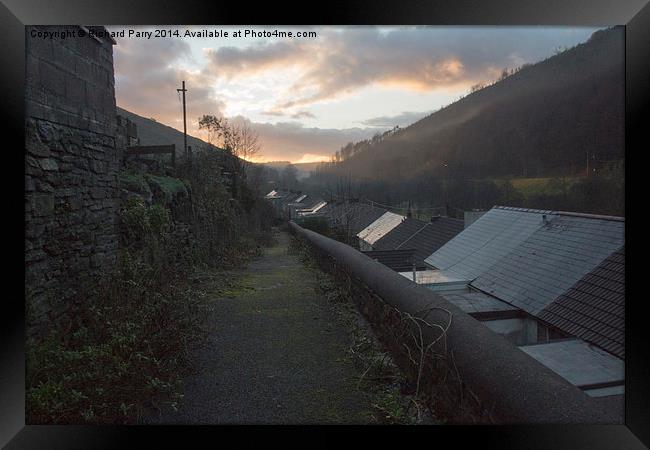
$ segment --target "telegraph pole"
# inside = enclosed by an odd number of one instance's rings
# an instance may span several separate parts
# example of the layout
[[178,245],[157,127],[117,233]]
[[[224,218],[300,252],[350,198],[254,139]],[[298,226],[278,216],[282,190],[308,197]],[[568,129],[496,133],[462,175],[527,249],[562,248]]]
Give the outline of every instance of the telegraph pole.
[[183,117],[184,131],[184,154],[187,160],[187,152],[188,154],[187,147],[187,142],[186,119],[186,99],[185,94],[187,90],[185,87],[185,81],[182,81],[182,87],[181,89],[177,89],[177,92],[182,92]]

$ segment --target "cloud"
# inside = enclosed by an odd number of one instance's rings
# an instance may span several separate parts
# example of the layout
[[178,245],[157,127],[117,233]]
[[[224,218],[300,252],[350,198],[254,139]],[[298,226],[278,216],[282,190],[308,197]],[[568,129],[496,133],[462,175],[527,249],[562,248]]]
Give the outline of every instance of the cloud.
[[251,123],[251,126],[260,134],[260,140],[263,144],[262,156],[265,161],[281,160],[300,161],[306,162],[304,156],[309,154],[309,161],[327,159],[348,142],[357,141],[371,137],[376,132],[376,128],[327,129],[314,127],[306,127],[298,122],[281,122],[276,124],[264,123]]
[[221,114],[225,107],[225,103],[217,98],[211,87],[212,79],[204,73],[192,72],[180,68],[179,64],[189,59],[191,54],[188,44],[181,40],[153,40],[121,39],[115,48],[114,53],[117,103],[123,108],[146,117],[153,117],[160,122],[177,127],[182,127],[182,105],[178,91],[181,86],[181,81],[186,80],[188,126],[195,126],[199,116],[205,114]]
[[283,160],[298,161],[307,153],[312,161],[319,158],[328,159],[336,151],[349,142],[367,139],[377,132],[377,128],[364,128],[330,129],[314,127],[306,127],[298,121],[281,122],[273,124],[252,122],[244,117],[239,116],[229,119],[234,123],[248,122],[254,130],[258,132],[264,147],[262,152],[263,159],[268,161]]
[[262,115],[272,116],[276,116],[280,117],[282,116],[286,116],[286,113],[281,110],[277,109],[271,109],[273,110],[268,110],[262,111]]
[[374,127],[391,128],[395,126],[405,127],[414,123],[433,112],[429,111],[427,112],[403,112],[397,115],[391,116],[383,116],[371,118],[363,121],[361,123],[366,126]]
[[312,113],[308,111],[304,110],[302,110],[292,114],[291,113],[291,118],[297,119],[304,118],[315,118],[316,116]]
[[[346,143],[370,137],[382,127],[405,126],[424,116],[426,112],[405,111],[394,116],[377,116],[361,121],[362,128],[335,129],[307,127],[297,120],[316,118],[307,107],[357,93],[368,87],[384,87],[423,92],[453,89],[495,79],[505,67],[514,68],[526,62],[534,62],[551,55],[558,46],[569,47],[585,40],[593,30],[533,27],[411,27],[389,28],[367,27],[345,27],[341,28],[319,28],[317,39],[255,42],[219,47],[193,53],[188,41],[181,39],[119,39],[114,49],[117,103],[123,108],[182,130],[182,107],[176,90],[184,79],[188,84],[188,133],[202,138],[197,126],[198,116],[205,114],[223,115],[230,105],[232,111],[263,111],[261,115],[294,119],[274,124],[257,122],[250,124],[259,132],[265,159],[286,159],[297,161],[309,154],[310,158],[327,157]],[[368,113],[360,105],[358,114],[367,117]],[[315,109],[321,118],[323,109]]]
[[288,116],[294,119],[309,118],[315,118],[316,116],[312,113],[306,110],[300,110],[293,113],[288,112],[288,111],[275,108],[273,109],[262,111],[261,115],[280,117]]
[[[429,27],[382,29],[374,27],[354,27],[341,30],[325,29],[319,33],[319,38],[309,41],[283,41],[252,45],[244,48],[224,47],[208,52],[213,69],[228,77],[239,76],[243,77],[295,67],[300,69],[289,90],[294,97],[275,106],[280,109],[291,108],[337,98],[370,85],[396,86],[412,90],[426,91],[451,88],[491,80],[505,67],[514,68],[526,62],[534,62],[551,55],[558,46],[576,43],[575,30],[559,28],[528,27],[524,28],[500,27]],[[586,37],[592,30],[581,30]]]
[[[198,116],[205,114],[222,114],[226,106],[223,101],[216,99],[216,94],[211,87],[214,81],[206,72],[189,72],[177,66],[190,53],[186,43],[180,40],[162,41],[125,40],[115,47],[116,89],[118,106],[140,115],[152,118],[182,131],[182,108],[177,91],[182,80],[186,80],[188,91],[188,133],[200,138],[206,138],[198,129]],[[242,116],[229,118],[234,122],[247,121],[259,134],[263,148],[260,156],[267,160],[288,159],[292,161],[308,161],[328,159],[331,154],[349,141],[364,139],[372,135],[371,131],[358,128],[340,130],[336,129],[306,128],[299,122],[263,123],[254,123]],[[292,113],[269,109],[266,114],[274,116],[290,116],[295,119],[315,116],[308,111],[302,110]],[[263,57],[257,62],[262,65]]]
[[265,70],[272,69],[282,66],[300,64],[308,55],[309,47],[300,43],[282,41],[269,44],[255,44],[244,48],[229,46],[204,50],[212,69],[227,77],[255,74]]

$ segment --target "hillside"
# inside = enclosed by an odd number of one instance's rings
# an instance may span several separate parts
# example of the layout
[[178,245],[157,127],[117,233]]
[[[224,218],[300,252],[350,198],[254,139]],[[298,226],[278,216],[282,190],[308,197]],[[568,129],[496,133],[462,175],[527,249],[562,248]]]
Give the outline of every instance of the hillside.
[[585,168],[587,155],[596,160],[616,160],[624,157],[624,32],[621,26],[595,32],[587,42],[535,64],[525,67],[497,83],[479,90],[405,128],[367,145],[344,161],[326,170],[335,174],[351,174],[355,179],[406,180],[438,175],[442,177],[481,178],[504,176],[549,176],[578,174]]
[[[117,107],[118,114],[127,118],[136,124],[140,145],[166,145],[175,144],[177,155],[181,155],[184,147],[183,137],[183,133],[171,127],[148,118],[143,117],[119,107]],[[192,147],[195,150],[208,145],[206,142],[189,135],[187,137],[187,145]]]
[[[165,125],[149,118],[143,117],[119,107],[117,109],[119,115],[126,117],[136,124],[140,145],[163,145],[176,144],[177,156],[181,156],[183,149],[183,133],[175,128]],[[293,164],[298,171],[297,178],[301,179],[309,176],[310,171],[315,169],[319,163],[299,163]],[[189,135],[187,135],[187,144],[195,150],[209,145],[204,141]],[[287,165],[291,163],[287,161],[273,161],[275,162],[262,163],[262,165],[281,171]]]

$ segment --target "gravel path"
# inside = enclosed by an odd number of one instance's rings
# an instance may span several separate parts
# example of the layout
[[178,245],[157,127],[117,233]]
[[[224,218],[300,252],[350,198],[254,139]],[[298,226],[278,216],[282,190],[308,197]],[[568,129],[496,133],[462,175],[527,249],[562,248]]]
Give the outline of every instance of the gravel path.
[[197,353],[199,371],[185,381],[185,397],[177,413],[169,413],[155,419],[155,423],[168,424],[263,424],[369,423],[370,404],[368,398],[355,387],[359,374],[346,354],[348,337],[342,325],[336,321],[324,297],[319,293],[313,273],[306,269],[296,256],[287,253],[290,236],[284,232],[278,232],[275,246],[266,249],[263,256],[253,261],[241,274],[241,281],[226,298],[216,298],[214,312],[210,319],[214,327],[207,346]]

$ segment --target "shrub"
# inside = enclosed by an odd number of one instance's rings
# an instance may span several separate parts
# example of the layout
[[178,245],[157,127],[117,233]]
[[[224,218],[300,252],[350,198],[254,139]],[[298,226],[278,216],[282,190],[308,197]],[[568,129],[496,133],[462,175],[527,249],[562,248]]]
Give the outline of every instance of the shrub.
[[81,289],[45,333],[30,337],[28,341],[26,415],[29,424],[105,424],[136,423],[153,409],[176,408],[181,398],[181,382],[191,369],[189,350],[204,339],[209,306],[205,293],[193,286],[189,279],[200,264],[222,269],[242,263],[260,251],[259,244],[269,242],[271,215],[265,202],[253,196],[244,183],[234,195],[220,175],[219,159],[209,155],[196,158],[200,164],[186,174],[187,183],[174,178],[132,173],[121,174],[120,181],[136,190],[144,190],[145,179],[169,201],[178,192],[185,192],[189,208],[179,208],[179,218],[170,214],[169,203],[147,206],[140,196],[131,196],[122,204],[120,212],[120,252],[115,270],[98,281],[93,288]]
[[149,265],[127,253],[122,256],[119,270],[102,280],[98,289],[87,297],[71,303],[64,316],[52,325],[50,332],[43,338],[29,340],[27,347],[27,422],[32,424],[49,423],[65,424],[86,423],[133,423],[153,408],[175,407],[181,398],[180,385],[182,377],[187,374],[190,366],[187,356],[190,347],[200,342],[208,304],[200,293],[187,288],[171,271],[164,274],[166,281]]

